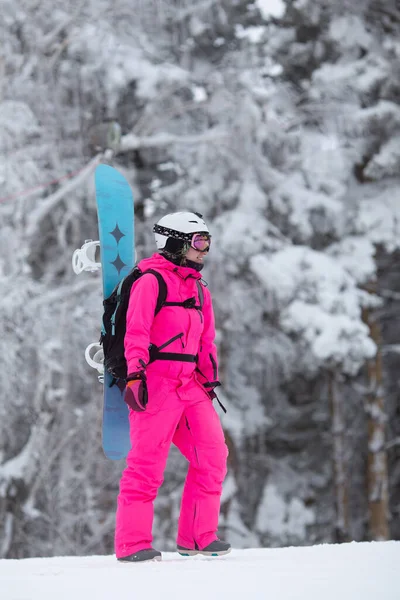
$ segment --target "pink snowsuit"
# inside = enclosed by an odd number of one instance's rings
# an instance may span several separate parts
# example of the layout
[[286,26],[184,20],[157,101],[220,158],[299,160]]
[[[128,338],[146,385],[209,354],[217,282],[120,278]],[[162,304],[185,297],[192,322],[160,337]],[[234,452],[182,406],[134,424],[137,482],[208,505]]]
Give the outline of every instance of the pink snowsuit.
[[[142,369],[141,360],[147,365],[148,406],[144,412],[129,411],[131,446],[127,459],[127,466],[121,478],[116,519],[115,547],[117,559],[152,546],[153,502],[161,485],[171,442],[176,445],[190,463],[183,492],[177,535],[177,544],[189,549],[204,548],[216,539],[223,481],[226,475],[227,449],[219,418],[203,385],[218,381],[214,318],[210,292],[203,285],[204,299],[202,310],[177,306],[165,306],[154,316],[159,287],[156,277],[146,273],[132,287],[128,312],[125,342],[125,352],[129,374]],[[196,306],[200,306],[197,282],[202,276],[194,269],[176,265],[156,253],[152,257],[141,261],[139,266],[142,271],[152,268],[161,274],[167,286],[167,302],[182,302],[192,297],[196,297]],[[197,356],[196,363],[177,360],[157,360],[149,363],[149,344],[159,347],[167,343],[161,351]]]

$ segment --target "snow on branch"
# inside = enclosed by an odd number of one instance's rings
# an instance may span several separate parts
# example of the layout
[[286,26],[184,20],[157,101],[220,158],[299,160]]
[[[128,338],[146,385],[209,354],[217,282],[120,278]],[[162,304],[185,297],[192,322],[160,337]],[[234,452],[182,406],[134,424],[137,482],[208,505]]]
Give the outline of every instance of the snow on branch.
[[40,226],[42,222],[46,217],[66,195],[72,192],[86,181],[100,162],[103,156],[102,154],[98,154],[89,162],[87,166],[82,169],[77,175],[66,184],[61,187],[53,194],[49,196],[38,205],[35,209],[30,212],[26,233],[28,237],[32,238],[37,235],[40,230]]
[[28,487],[36,476],[37,470],[33,463],[37,462],[40,458],[42,449],[46,443],[47,437],[45,434],[52,417],[49,413],[42,412],[39,416],[37,421],[32,427],[29,439],[19,454],[6,462],[0,466],[0,497],[6,497],[8,492],[10,483],[16,480],[22,480]]
[[122,137],[119,153],[127,152],[138,149],[167,146],[178,143],[183,144],[192,144],[212,142],[227,136],[227,132],[218,127],[215,127],[201,134],[197,134],[181,136],[167,133],[161,133],[151,136],[139,137],[132,133],[126,135]]
[[400,344],[389,344],[391,345],[386,345],[382,347],[382,352],[385,354],[389,353],[400,354]]
[[42,38],[41,44],[41,48],[44,53],[46,53],[58,39],[61,32],[74,22],[79,15],[82,9],[86,5],[86,0],[82,0],[78,5],[73,13],[60,22],[56,28]]
[[366,359],[375,356],[376,346],[370,338],[368,329],[361,319],[361,308],[365,305],[366,295],[358,288],[356,279],[334,258],[313,250],[305,246],[286,247],[270,256],[266,254],[253,255],[250,260],[250,268],[268,292],[276,300],[271,304],[279,307],[279,319],[282,329],[296,340],[311,354],[311,369],[322,368],[339,368],[346,373],[355,375]]
[[393,448],[393,447],[400,446],[400,437],[397,437],[387,442],[385,446],[387,450],[388,449]]
[[216,4],[216,0],[204,0],[196,4],[192,4],[188,7],[183,8],[176,11],[174,17],[173,15],[173,19],[176,23],[182,21],[196,13],[202,12],[210,9]]
[[360,235],[366,235],[374,245],[383,245],[387,252],[391,253],[400,247],[400,191],[398,186],[389,187],[387,185],[383,191],[375,190],[372,196],[362,200],[356,226]]
[[48,306],[60,304],[63,302],[66,297],[76,297],[81,293],[85,292],[87,293],[89,285],[98,286],[99,284],[97,279],[88,280],[86,277],[84,280],[78,281],[72,285],[69,283],[64,286],[58,287],[56,289],[52,289],[30,301],[30,310],[37,311],[42,305]]

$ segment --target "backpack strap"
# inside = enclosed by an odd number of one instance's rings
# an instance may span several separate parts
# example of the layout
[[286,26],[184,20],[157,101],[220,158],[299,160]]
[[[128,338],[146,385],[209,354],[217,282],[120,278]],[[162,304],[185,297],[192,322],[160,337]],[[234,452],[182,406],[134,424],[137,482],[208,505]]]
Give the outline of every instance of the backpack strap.
[[199,301],[200,309],[204,308],[203,307],[204,301],[204,296],[203,287],[201,283],[201,280],[196,280],[196,282],[198,290]]
[[199,305],[196,305],[196,301],[194,297],[188,299],[182,302],[166,302],[167,294],[167,286],[164,279],[161,274],[157,271],[152,269],[147,270],[142,272],[142,275],[149,273],[153,274],[158,281],[159,287],[159,291],[155,311],[155,316],[157,315],[163,306],[181,306],[185,308],[194,308],[202,310],[204,302],[204,294],[201,282],[197,279],[196,281],[198,292],[199,301]]
[[199,303],[200,304],[196,305],[196,298],[194,297],[189,298],[182,302],[164,302],[162,306],[181,306],[188,309],[193,309],[202,310],[204,302],[204,294],[203,290],[202,285],[198,279],[196,282],[197,286]]
[[165,304],[166,299],[167,295],[167,286],[164,279],[158,271],[151,269],[142,272],[143,275],[147,273],[153,274],[156,278],[158,282],[159,289],[156,306],[155,311],[155,317],[161,309]]

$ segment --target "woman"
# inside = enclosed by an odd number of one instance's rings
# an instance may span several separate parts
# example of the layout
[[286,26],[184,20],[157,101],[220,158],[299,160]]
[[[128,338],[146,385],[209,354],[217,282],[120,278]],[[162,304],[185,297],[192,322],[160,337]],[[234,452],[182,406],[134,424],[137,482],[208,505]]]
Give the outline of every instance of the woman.
[[[212,557],[230,552],[230,545],[218,539],[217,532],[222,483],[226,474],[227,449],[221,424],[212,404],[218,379],[214,318],[210,292],[202,283],[200,274],[204,258],[210,249],[211,237],[207,226],[199,213],[178,212],[164,216],[153,228],[159,253],[141,261],[138,265],[142,272],[152,269],[153,273],[139,278],[132,287],[126,323],[125,352],[129,372],[125,400],[129,407],[131,447],[120,483],[116,521],[115,547],[118,560],[132,562],[161,559],[161,553],[152,548],[153,503],[161,484],[171,442],[175,444],[190,463],[183,492],[177,534],[177,550],[184,555],[204,554]],[[155,315],[160,282],[154,272],[161,275],[167,287],[167,298],[161,310]]]

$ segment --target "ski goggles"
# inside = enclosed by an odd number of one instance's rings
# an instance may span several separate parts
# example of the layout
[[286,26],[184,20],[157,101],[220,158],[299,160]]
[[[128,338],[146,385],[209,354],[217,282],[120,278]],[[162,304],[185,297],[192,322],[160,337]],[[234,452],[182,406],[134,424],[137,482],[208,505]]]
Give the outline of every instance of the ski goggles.
[[192,248],[200,252],[209,252],[211,243],[211,235],[204,233],[196,233],[192,236],[190,244]]

